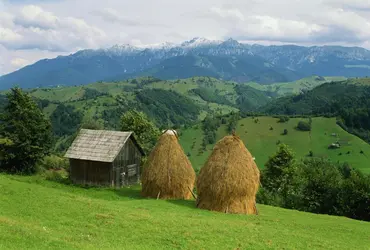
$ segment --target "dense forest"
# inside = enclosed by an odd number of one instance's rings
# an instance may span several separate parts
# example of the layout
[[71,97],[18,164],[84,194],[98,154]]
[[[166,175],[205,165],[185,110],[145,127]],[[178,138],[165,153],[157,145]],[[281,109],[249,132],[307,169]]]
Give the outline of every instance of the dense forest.
[[238,95],[238,97],[236,101],[237,105],[241,112],[248,112],[255,111],[259,108],[265,106],[270,100],[269,96],[265,92],[258,90],[255,89],[249,86],[241,85],[237,85],[235,88],[236,92]]
[[181,125],[196,121],[200,112],[200,108],[191,100],[184,96],[177,93],[177,92],[158,89],[148,89],[137,92],[136,97],[138,101],[138,105],[139,109],[143,111],[150,117],[155,120],[157,124],[166,126],[173,124],[178,126]]

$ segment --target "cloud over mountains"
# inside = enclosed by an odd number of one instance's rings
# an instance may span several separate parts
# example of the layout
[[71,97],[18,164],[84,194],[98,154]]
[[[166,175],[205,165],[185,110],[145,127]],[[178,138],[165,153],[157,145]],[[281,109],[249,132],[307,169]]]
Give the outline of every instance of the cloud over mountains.
[[0,75],[13,71],[27,63],[31,63],[43,57],[53,57],[59,54],[68,54],[83,48],[92,48],[107,47],[117,44],[131,43],[135,45],[152,44],[164,42],[179,42],[197,36],[206,37],[212,39],[224,39],[229,37],[248,42],[256,42],[266,44],[292,43],[302,45],[309,45],[336,44],[348,46],[360,46],[370,48],[370,3],[362,0],[315,0],[307,1],[285,0],[280,1],[268,0],[211,0],[194,0],[182,1],[160,0],[155,1],[147,0],[132,1],[128,0],[107,0],[103,1],[81,0],[33,0],[0,0]]

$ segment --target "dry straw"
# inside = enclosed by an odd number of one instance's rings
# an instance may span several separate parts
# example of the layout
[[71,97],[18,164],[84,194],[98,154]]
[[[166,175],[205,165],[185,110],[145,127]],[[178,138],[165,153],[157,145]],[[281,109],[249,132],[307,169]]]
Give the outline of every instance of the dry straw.
[[228,213],[251,214],[257,214],[255,197],[259,187],[260,173],[250,153],[246,148],[242,141],[239,137],[233,135],[225,137],[216,144],[214,149],[207,161],[205,165],[201,170],[197,180],[197,190],[198,194],[197,203],[198,208]]
[[192,196],[192,191],[194,187],[195,179],[195,173],[190,162],[184,152],[178,141],[177,135],[176,131],[168,130],[163,133],[152,152],[151,152],[143,170],[142,179],[142,195],[146,197],[165,199],[190,199]]

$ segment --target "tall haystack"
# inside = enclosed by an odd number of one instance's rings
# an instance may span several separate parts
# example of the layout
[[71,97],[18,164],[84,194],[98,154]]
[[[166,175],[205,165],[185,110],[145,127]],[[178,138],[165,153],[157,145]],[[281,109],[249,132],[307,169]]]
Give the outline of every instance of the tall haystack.
[[230,136],[226,136],[217,143],[212,153],[208,159],[205,165],[201,170],[197,180],[197,190],[198,194],[197,203],[198,208],[228,213],[251,214],[257,214],[256,205],[256,194],[258,190],[260,181],[260,173],[258,168],[251,155],[240,138],[234,135]]
[[192,196],[192,192],[195,182],[195,173],[190,162],[184,152],[178,141],[177,133],[173,130],[168,130],[163,133],[152,152],[151,152],[145,165],[142,176],[142,195],[146,197],[165,199],[190,199]]

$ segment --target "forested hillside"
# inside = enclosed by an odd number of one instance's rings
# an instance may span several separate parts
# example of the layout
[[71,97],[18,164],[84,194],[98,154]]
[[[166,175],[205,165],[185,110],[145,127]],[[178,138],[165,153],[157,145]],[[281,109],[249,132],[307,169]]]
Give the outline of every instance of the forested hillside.
[[[29,91],[43,110],[51,119],[55,135],[60,138],[73,135],[82,123],[91,119],[99,122],[107,129],[117,129],[121,115],[129,110],[136,109],[144,112],[160,127],[179,127],[196,123],[203,120],[206,116],[221,115],[240,111],[245,114],[258,113],[269,115],[283,114],[288,115],[305,115],[339,117],[338,122],[344,129],[370,142],[369,109],[370,79],[353,79],[337,82],[329,82],[334,79],[315,76],[294,82],[274,84],[269,88],[253,84],[244,84],[222,81],[208,77],[197,77],[169,81],[150,77],[139,78],[117,82],[100,82],[84,86],[34,89]],[[5,100],[4,96],[0,94],[0,109]],[[64,142],[61,148],[65,148],[68,142]],[[278,98],[284,94],[286,97]]]
[[105,129],[119,129],[120,119],[125,112],[135,109],[143,112],[159,127],[167,128],[194,124],[204,119],[206,115],[221,114],[227,114],[233,111],[246,110],[255,110],[265,104],[271,99],[268,92],[255,89],[246,85],[223,81],[208,77],[199,77],[170,81],[162,80],[151,77],[145,77],[117,82],[100,82],[84,86],[34,89],[28,91],[51,120],[54,133],[57,138],[56,150],[64,150],[71,142],[68,138],[75,134],[81,124],[93,120],[101,124]]

